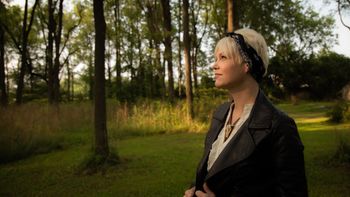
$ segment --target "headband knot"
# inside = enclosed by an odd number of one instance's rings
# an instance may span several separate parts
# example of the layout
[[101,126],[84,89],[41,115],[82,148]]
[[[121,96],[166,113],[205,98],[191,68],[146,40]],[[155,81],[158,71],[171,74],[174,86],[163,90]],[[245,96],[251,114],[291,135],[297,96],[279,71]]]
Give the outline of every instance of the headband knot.
[[243,36],[234,32],[227,32],[225,36],[233,38],[238,47],[240,54],[246,63],[248,63],[250,69],[250,73],[255,80],[259,83],[260,83],[262,79],[266,69],[265,70],[264,64],[261,58],[253,47],[246,43]]

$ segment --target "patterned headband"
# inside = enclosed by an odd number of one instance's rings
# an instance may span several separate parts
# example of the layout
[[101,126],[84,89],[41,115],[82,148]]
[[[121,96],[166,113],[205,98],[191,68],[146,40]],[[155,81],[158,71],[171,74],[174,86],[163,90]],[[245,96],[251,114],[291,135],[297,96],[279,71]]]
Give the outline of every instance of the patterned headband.
[[246,63],[248,63],[250,70],[250,72],[254,79],[259,83],[260,83],[262,79],[265,72],[265,69],[264,64],[261,58],[257,53],[255,49],[245,42],[244,37],[240,34],[234,33],[236,32],[227,32],[226,35],[228,37],[234,38],[233,39],[237,45],[240,53],[243,59]]

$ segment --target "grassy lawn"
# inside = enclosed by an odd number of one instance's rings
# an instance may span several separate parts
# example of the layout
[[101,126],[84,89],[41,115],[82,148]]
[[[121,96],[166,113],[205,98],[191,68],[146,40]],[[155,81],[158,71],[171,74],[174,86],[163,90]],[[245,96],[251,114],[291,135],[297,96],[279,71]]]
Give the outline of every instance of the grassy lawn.
[[[193,178],[197,163],[202,154],[204,133],[176,133],[126,137],[121,139],[113,137],[110,143],[117,151],[122,159],[119,165],[108,169],[106,172],[93,175],[75,175],[76,168],[84,159],[90,150],[91,130],[80,130],[75,139],[80,135],[84,141],[46,154],[40,154],[15,162],[0,165],[0,196],[123,196],[182,196],[184,190],[190,183]],[[329,109],[330,103],[301,103],[300,105],[294,106],[287,104],[282,104],[278,106],[296,119],[305,148],[306,169],[309,187],[309,195],[315,197],[328,196],[349,196],[350,190],[350,165],[330,161],[336,150],[338,139],[341,135],[350,141],[350,125],[346,124],[333,125],[325,122],[324,112]]]

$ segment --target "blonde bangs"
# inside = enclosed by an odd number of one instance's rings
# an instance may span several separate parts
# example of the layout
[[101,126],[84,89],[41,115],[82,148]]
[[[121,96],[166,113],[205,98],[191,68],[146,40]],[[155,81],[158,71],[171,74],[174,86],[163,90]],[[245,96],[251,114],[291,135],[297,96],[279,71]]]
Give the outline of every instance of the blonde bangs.
[[217,55],[217,53],[221,52],[221,53],[229,58],[233,58],[235,63],[241,63],[242,59],[236,44],[233,39],[234,38],[228,37],[224,37],[218,42],[215,48],[214,55]]

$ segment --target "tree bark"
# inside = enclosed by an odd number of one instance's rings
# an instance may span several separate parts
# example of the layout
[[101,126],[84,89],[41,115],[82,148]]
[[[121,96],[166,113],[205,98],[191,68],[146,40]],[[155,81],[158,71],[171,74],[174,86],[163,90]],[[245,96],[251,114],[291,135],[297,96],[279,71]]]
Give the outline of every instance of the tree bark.
[[145,9],[147,20],[147,24],[148,28],[151,33],[150,38],[154,41],[153,48],[151,47],[153,53],[154,50],[155,56],[156,57],[152,57],[153,61],[153,64],[157,72],[156,84],[160,84],[160,87],[155,89],[157,91],[156,94],[157,96],[159,93],[162,98],[165,98],[165,88],[166,90],[165,81],[165,76],[164,69],[162,66],[160,58],[161,57],[160,50],[161,39],[161,34],[158,25],[158,19],[156,13],[157,12],[156,5],[156,1],[152,2],[150,1],[146,1],[146,11]]
[[115,28],[115,39],[116,57],[116,63],[115,67],[116,73],[116,98],[119,99],[120,99],[122,86],[122,82],[121,71],[122,73],[121,66],[121,59],[120,54],[121,48],[120,41],[120,37],[118,33],[119,31],[120,33],[120,2],[119,0],[115,0],[115,4],[114,11],[115,18],[114,22]]
[[55,104],[56,106],[59,102],[60,98],[60,91],[59,93],[60,87],[59,75],[60,69],[60,59],[59,61],[60,55],[60,49],[61,39],[62,29],[63,9],[63,0],[60,0],[59,2],[58,21],[57,31],[55,37],[55,54],[54,65],[52,73],[53,87],[53,97],[51,101],[51,104]]
[[186,77],[186,91],[187,111],[189,120],[191,120],[194,118],[193,103],[192,83],[191,80],[191,63],[190,48],[189,27],[189,13],[188,15],[189,4],[188,0],[183,0],[183,25],[184,45],[184,49],[185,65],[186,73],[185,71]]
[[94,72],[93,62],[93,58],[92,53],[93,55],[93,50],[91,46],[90,50],[91,48],[91,53],[89,54],[92,54],[88,57],[89,59],[88,68],[89,84],[89,100],[93,100],[94,98],[94,85],[95,87],[94,78],[93,72]]
[[72,73],[69,62],[68,60],[67,65],[67,100],[69,101],[73,100],[71,98],[71,73]]
[[53,0],[48,0],[48,14],[49,18],[48,25],[48,39],[47,56],[48,74],[48,97],[49,103],[53,103],[54,101],[54,70],[53,59],[53,55],[54,33],[55,29],[54,12]]
[[[0,102],[1,106],[5,106],[4,107],[8,105],[8,98],[6,86],[5,79],[5,40],[4,34],[5,34],[3,27],[0,24]],[[1,6],[0,4],[1,8],[3,6],[1,2],[0,1]],[[3,10],[3,8],[0,9]]]
[[[106,49],[107,51],[107,77],[108,75],[106,87],[107,89],[107,98],[112,98],[112,70],[110,62],[112,53],[112,47],[110,42],[108,41],[107,41],[108,45],[107,43],[108,49]],[[108,36],[108,33],[107,35],[107,40],[109,40],[110,40]]]
[[192,35],[191,38],[192,45],[191,49],[192,53],[191,60],[192,61],[191,64],[193,77],[194,93],[198,88],[198,83],[197,64],[197,54],[199,46],[198,47],[197,29],[196,27],[197,23],[195,16],[195,8],[194,1],[192,1],[191,4],[191,19],[192,31],[193,31],[191,35]]
[[103,158],[107,158],[109,154],[109,150],[107,133],[106,120],[106,111],[105,88],[105,65],[104,67],[105,59],[104,61],[105,53],[105,43],[106,25],[104,15],[103,0],[94,0],[93,3],[94,20],[95,30],[95,92],[95,154],[102,156]]
[[26,51],[27,47],[27,40],[26,33],[27,25],[28,7],[28,0],[25,1],[24,15],[22,29],[22,34],[21,53],[21,64],[19,76],[17,85],[16,96],[16,104],[21,104],[22,102],[23,93],[24,83],[24,78],[26,70],[27,65],[26,63],[27,59],[26,55],[27,55]]
[[178,93],[179,97],[182,97],[182,80],[183,76],[182,63],[182,57],[181,55],[182,51],[181,34],[182,29],[181,12],[181,1],[183,0],[179,0],[178,5],[179,5],[178,10],[179,11],[178,18],[178,37],[177,35],[178,43],[178,72],[179,76],[178,81]]
[[19,76],[17,85],[16,96],[16,104],[21,104],[22,102],[23,93],[24,85],[24,78],[27,68],[28,64],[27,62],[28,56],[27,58],[28,53],[27,46],[28,37],[33,23],[34,14],[39,1],[37,0],[34,3],[31,14],[30,22],[27,28],[28,10],[28,0],[26,0],[25,3],[25,7],[23,20],[22,33],[22,41],[20,50],[21,54],[21,64]]
[[234,9],[233,4],[234,0],[227,0],[227,30],[228,32],[232,32],[234,31],[233,24],[234,19],[233,18],[233,14],[234,12],[233,7]]
[[168,95],[170,99],[174,98],[174,86],[173,73],[172,54],[172,41],[171,37],[172,33],[171,18],[170,5],[169,0],[162,0],[161,3],[162,3],[163,11],[164,24],[165,34],[165,38],[164,42],[165,48],[164,57],[167,63],[168,77]]
[[239,21],[239,11],[238,13],[239,3],[240,3],[239,0],[227,0],[227,32],[232,32],[240,28]]
[[233,26],[234,30],[233,28],[234,31],[239,29],[240,27],[241,29],[240,24],[240,17],[239,13],[240,3],[241,0],[234,0],[233,5],[234,6],[233,11],[234,12],[233,15]]

